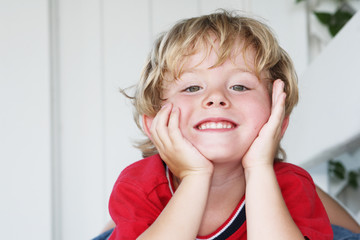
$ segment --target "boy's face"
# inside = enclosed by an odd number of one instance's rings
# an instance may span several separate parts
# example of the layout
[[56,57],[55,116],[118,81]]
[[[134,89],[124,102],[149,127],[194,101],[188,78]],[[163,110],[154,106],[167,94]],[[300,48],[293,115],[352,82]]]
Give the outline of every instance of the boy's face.
[[166,83],[163,97],[169,102],[180,109],[180,129],[184,137],[189,141],[207,158],[215,163],[217,162],[238,161],[242,158],[258,134],[263,125],[267,122],[271,112],[271,100],[267,86],[265,82],[258,79],[253,71],[254,67],[253,63],[254,53],[250,49],[245,53],[246,63],[242,54],[238,55],[234,60],[228,60],[223,64],[215,68],[209,68],[217,62],[217,57],[214,51],[211,51],[210,55],[202,61],[206,53],[201,52],[189,58],[180,79]]

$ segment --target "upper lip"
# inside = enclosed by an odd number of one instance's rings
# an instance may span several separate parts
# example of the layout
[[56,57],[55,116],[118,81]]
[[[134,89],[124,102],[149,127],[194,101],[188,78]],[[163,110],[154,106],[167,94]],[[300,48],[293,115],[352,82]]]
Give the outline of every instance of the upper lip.
[[226,118],[219,118],[215,117],[217,118],[207,118],[202,120],[195,125],[195,128],[198,129],[199,129],[200,126],[205,123],[227,123],[231,124],[233,128],[237,127],[239,125],[236,122],[230,119]]

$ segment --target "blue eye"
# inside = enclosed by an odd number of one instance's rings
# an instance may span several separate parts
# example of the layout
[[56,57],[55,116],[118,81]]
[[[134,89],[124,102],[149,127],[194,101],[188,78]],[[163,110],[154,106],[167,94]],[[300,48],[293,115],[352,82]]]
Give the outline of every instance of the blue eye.
[[186,92],[196,92],[202,89],[201,88],[200,86],[193,85],[195,86],[191,86],[183,90]]
[[235,91],[245,91],[249,89],[242,85],[235,85],[233,86],[232,86],[229,88]]

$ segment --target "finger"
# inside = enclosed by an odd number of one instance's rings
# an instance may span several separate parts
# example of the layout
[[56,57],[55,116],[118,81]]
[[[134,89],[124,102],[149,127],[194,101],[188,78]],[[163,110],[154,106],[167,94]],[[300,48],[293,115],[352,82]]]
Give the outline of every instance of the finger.
[[285,101],[286,95],[285,93],[281,93],[277,98],[277,100],[273,109],[270,117],[269,122],[272,126],[274,130],[274,134],[276,138],[281,132],[281,129],[283,121],[285,117]]
[[269,128],[271,128],[273,132],[273,133],[276,137],[281,131],[281,128],[283,120],[285,116],[285,104],[286,94],[284,91],[284,82],[279,79],[274,82],[273,86],[272,103],[272,108],[270,117],[268,122],[269,124]]
[[272,111],[271,116],[274,119],[278,122],[281,123],[285,116],[285,105],[286,93],[281,93],[278,97],[277,101]]
[[160,110],[155,117],[152,124],[150,131],[152,135],[154,142],[154,144],[157,144],[157,147],[163,149],[166,143],[169,141],[168,132],[167,126],[169,117],[171,110],[171,104],[165,104]]
[[155,126],[157,125],[158,120],[157,115],[153,120],[152,124],[150,129],[151,139],[153,143],[158,150],[159,152],[163,147],[163,145],[158,134]]
[[189,148],[189,147],[193,150],[199,151],[183,136],[183,135],[181,131],[180,124],[180,119],[181,113],[180,108],[176,107],[173,107],[173,109],[170,115],[169,120],[168,129],[170,138],[175,150],[179,150],[183,151],[185,148]]
[[282,80],[278,79],[274,82],[273,86],[273,90],[272,99],[273,108],[274,108],[281,97],[281,96],[284,91],[284,82]]
[[173,107],[172,111],[169,118],[169,122],[168,126],[170,139],[175,146],[179,144],[180,140],[183,139],[182,132],[181,134],[179,123],[180,125],[179,119],[180,121],[180,109],[177,107]]
[[273,86],[272,105],[272,111],[274,111],[276,109],[285,110],[284,102],[284,98],[286,95],[284,91],[284,82],[279,79],[275,81]]

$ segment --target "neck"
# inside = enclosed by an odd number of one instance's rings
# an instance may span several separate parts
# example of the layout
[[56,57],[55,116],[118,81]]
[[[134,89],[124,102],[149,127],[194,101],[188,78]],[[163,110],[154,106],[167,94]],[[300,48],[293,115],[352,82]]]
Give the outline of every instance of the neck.
[[245,192],[245,177],[242,165],[240,164],[234,164],[230,165],[226,164],[218,164],[214,165],[214,171],[210,188],[208,200],[208,205],[211,207],[212,204],[218,205],[227,204],[233,205],[235,207],[240,200],[243,196]]
[[[220,196],[225,193],[236,189],[235,193],[236,192],[240,193],[241,197],[244,193],[245,187],[245,177],[243,168],[241,163],[228,164],[230,163],[214,163],[214,170],[210,187],[209,198],[215,197],[216,196]],[[173,175],[173,179],[175,190],[179,186],[180,182],[178,178]]]
[[199,230],[199,235],[205,235],[209,234],[213,232],[221,226],[231,215],[239,204],[241,199],[244,195],[245,191],[245,180],[243,168],[241,164],[242,163],[229,165],[225,164],[214,164],[214,171],[206,205],[201,226]]
[[240,182],[244,182],[245,178],[244,177],[244,171],[241,162],[239,163],[230,164],[228,163],[215,163],[214,166],[214,170],[212,179],[211,188],[223,188],[230,185],[230,186],[234,184],[234,183],[238,184]]

